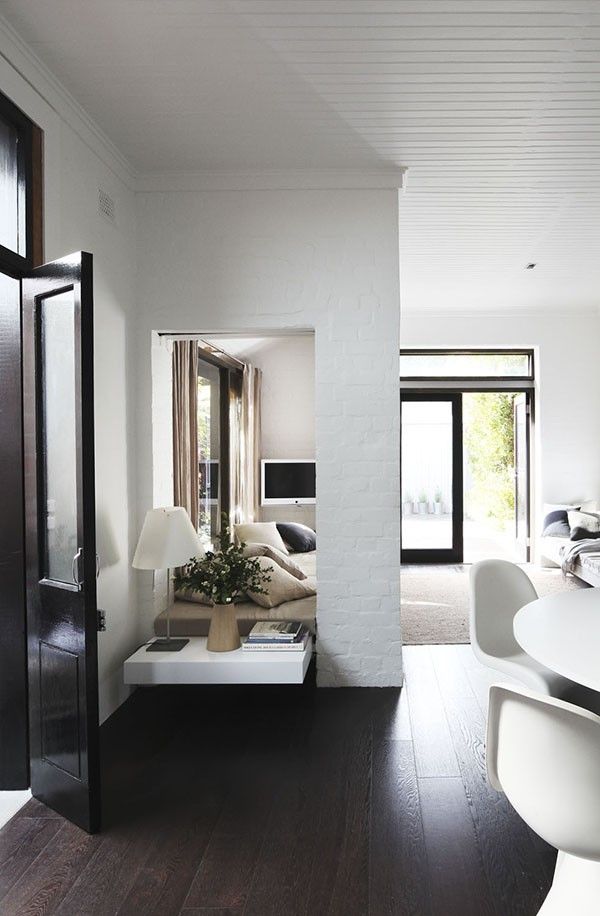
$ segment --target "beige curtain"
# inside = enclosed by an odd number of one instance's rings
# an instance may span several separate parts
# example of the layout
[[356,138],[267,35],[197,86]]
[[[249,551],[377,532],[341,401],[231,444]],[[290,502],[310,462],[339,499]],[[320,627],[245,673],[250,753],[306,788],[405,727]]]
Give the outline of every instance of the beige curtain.
[[235,522],[250,522],[259,518],[260,485],[260,466],[261,444],[260,440],[261,420],[261,387],[262,375],[261,370],[246,363],[243,372],[241,396],[239,407],[239,437],[232,435],[231,441],[237,440],[237,447],[232,449],[232,457],[236,451],[235,465],[232,469],[231,479],[232,483],[232,512]]
[[198,529],[199,499],[198,439],[198,342],[191,340],[175,340],[173,344],[173,452],[174,504],[186,509],[195,528]]

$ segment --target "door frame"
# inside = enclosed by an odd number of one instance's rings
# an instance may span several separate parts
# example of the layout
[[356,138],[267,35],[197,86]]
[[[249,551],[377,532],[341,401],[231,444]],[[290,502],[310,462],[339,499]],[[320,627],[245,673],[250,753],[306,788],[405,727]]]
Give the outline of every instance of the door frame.
[[[3,444],[0,472],[5,519],[0,540],[0,588],[2,592],[2,635],[0,641],[0,696],[4,699],[0,708],[0,790],[26,789],[31,784],[29,772],[27,642],[25,591],[24,502],[23,490],[24,456],[22,429],[22,342],[20,290],[17,303],[0,302],[0,387],[3,399],[3,409],[0,413],[0,434]],[[0,92],[0,116],[17,130],[19,138],[18,179],[21,212],[20,223],[25,242],[25,253],[18,253],[0,245],[0,274],[20,282],[31,269],[43,262],[43,131],[10,100]]]
[[421,402],[437,402],[444,401],[452,403],[452,548],[402,548],[402,524],[401,528],[401,562],[407,564],[437,564],[448,563],[453,564],[462,563],[464,550],[463,525],[464,520],[463,489],[462,392],[444,390],[418,391],[402,389],[400,395],[401,418],[400,427],[400,476],[402,481],[402,401]]
[[[427,395],[439,393],[461,394],[472,393],[496,393],[509,392],[526,395],[527,421],[526,433],[527,445],[527,478],[526,489],[527,493],[526,546],[526,562],[530,562],[532,555],[532,508],[534,504],[534,479],[533,474],[535,442],[535,380],[519,380],[519,384],[510,384],[510,378],[505,381],[477,379],[473,378],[451,379],[447,380],[443,378],[435,379],[436,387],[433,379],[414,381],[401,380],[401,400],[408,394]],[[404,560],[405,550],[401,555],[401,561],[418,563],[437,562],[433,560]],[[400,460],[400,476],[402,474]],[[425,380],[428,384],[424,385]]]

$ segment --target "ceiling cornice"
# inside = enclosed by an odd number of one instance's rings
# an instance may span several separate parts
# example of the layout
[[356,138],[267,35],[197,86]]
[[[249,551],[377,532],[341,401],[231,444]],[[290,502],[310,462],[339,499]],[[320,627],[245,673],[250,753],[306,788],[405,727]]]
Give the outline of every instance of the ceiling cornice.
[[139,174],[135,190],[143,192],[238,191],[255,190],[347,190],[402,189],[407,169],[401,167],[382,169],[341,169],[319,170],[305,169],[285,170],[233,171],[203,170],[192,172],[162,172]]
[[0,55],[32,88],[76,133],[85,144],[132,190],[145,192],[266,190],[401,189],[405,186],[407,169],[403,167],[389,167],[377,169],[300,169],[167,171],[140,173],[33,50],[27,44],[4,17],[0,14]]
[[128,186],[133,189],[135,185],[136,171],[133,166],[112,141],[37,55],[19,35],[13,27],[0,14],[0,55],[32,88],[75,132],[86,145]]

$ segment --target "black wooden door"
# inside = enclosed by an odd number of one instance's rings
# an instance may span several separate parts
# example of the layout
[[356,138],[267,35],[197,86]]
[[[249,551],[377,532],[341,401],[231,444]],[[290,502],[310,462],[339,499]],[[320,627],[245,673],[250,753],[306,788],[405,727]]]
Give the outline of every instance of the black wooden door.
[[78,253],[37,268],[22,282],[25,493],[31,787],[34,796],[89,832],[99,829],[100,807],[94,462],[93,322],[92,255]]

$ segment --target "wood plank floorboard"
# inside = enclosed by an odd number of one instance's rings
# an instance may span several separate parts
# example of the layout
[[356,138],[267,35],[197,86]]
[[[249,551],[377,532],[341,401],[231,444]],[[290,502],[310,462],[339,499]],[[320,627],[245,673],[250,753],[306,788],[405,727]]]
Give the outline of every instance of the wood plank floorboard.
[[347,916],[535,916],[551,881],[554,853],[525,826],[504,798],[486,783],[484,758],[485,713],[490,673],[480,667],[466,646],[409,647],[405,651],[406,689],[316,689],[313,679],[302,687],[147,688],[138,690],[102,728],[103,776],[103,833],[91,838],[33,798],[0,832],[0,913],[7,916]]

